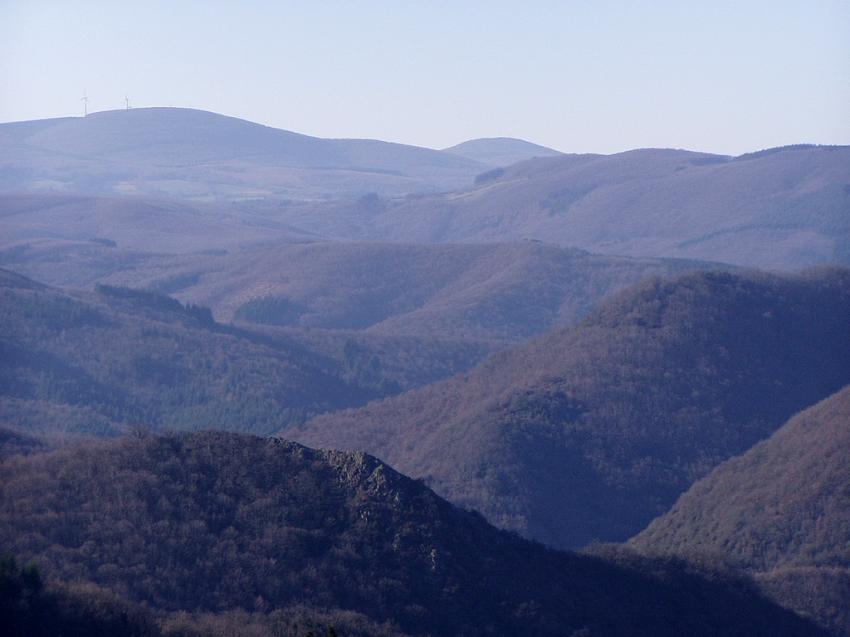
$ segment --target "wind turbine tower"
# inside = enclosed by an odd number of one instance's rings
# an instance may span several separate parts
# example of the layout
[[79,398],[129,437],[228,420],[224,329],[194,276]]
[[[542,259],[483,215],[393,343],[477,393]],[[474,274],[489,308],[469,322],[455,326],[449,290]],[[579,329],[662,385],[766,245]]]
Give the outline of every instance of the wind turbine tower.
[[130,108],[131,108],[129,99],[125,94],[125,98],[126,110],[130,110]]
[[87,110],[88,100],[87,93],[84,89],[84,94],[81,100],[84,104],[84,117],[87,117]]

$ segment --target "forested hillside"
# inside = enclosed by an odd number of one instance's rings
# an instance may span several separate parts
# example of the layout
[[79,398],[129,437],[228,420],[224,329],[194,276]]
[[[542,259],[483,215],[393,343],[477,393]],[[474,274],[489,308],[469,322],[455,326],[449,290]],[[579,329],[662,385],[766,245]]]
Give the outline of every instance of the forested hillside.
[[424,479],[439,493],[453,502],[479,510],[495,524],[560,547],[580,547],[595,539],[618,541],[627,539],[669,508],[680,494],[719,463],[746,450],[778,429],[791,415],[850,383],[850,271],[826,268],[796,276],[707,272],[639,283],[603,305],[577,327],[554,331],[526,345],[499,353],[469,373],[358,409],[325,415],[308,422],[295,436],[308,444],[366,451],[381,457],[409,475]]
[[491,527],[478,514],[454,508],[421,484],[399,474],[376,459],[361,454],[314,450],[280,440],[210,432],[189,435],[139,436],[6,461],[0,465],[0,543],[23,560],[32,559],[50,581],[91,582],[131,603],[143,603],[157,613],[245,611],[270,619],[273,612],[307,606],[332,622],[360,613],[366,620],[412,634],[440,636],[479,635],[694,635],[818,635],[816,628],[760,598],[747,582],[717,573],[707,577],[676,561],[589,557],[552,551]]
[[293,244],[283,242],[205,254],[152,254],[90,242],[45,240],[22,243],[0,253],[0,265],[52,285],[89,289],[98,283],[152,289],[177,296],[183,301],[211,307],[218,321],[329,329],[364,330],[379,334],[413,336],[439,340],[516,341],[585,316],[602,298],[649,275],[671,273],[705,265],[687,261],[609,257],[532,242],[480,245],[424,245],[324,242]]
[[472,344],[432,343],[401,339],[359,339],[350,335],[333,335],[314,343],[295,334],[253,332],[214,323],[208,308],[181,303],[159,293],[101,285],[95,293],[66,293],[0,270],[0,319],[4,325],[0,340],[0,424],[18,432],[53,436],[71,434],[109,435],[134,427],[189,429],[212,427],[270,433],[325,410],[355,405],[462,370],[488,351]]
[[718,558],[755,573],[767,592],[790,608],[812,615],[829,627],[850,636],[850,504],[850,386],[794,417],[772,436],[740,456],[727,461],[690,488],[665,515],[657,519],[631,541],[632,546],[647,552]]

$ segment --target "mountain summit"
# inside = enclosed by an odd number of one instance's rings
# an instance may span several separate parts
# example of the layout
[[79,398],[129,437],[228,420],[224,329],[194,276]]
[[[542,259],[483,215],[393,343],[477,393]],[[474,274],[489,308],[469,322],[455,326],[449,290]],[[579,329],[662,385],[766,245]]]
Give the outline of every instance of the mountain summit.
[[442,151],[494,166],[501,167],[534,158],[560,156],[560,152],[553,149],[520,139],[506,137],[482,138],[470,140],[448,148]]
[[0,124],[0,150],[8,157],[14,157],[16,169],[0,180],[0,190],[29,190],[42,188],[48,179],[54,189],[97,194],[140,194],[189,198],[239,199],[264,196],[295,197],[446,190],[464,186],[488,166],[463,157],[431,149],[366,139],[326,139],[308,136],[210,112],[191,109],[158,107],[98,112],[83,118],[78,117]]

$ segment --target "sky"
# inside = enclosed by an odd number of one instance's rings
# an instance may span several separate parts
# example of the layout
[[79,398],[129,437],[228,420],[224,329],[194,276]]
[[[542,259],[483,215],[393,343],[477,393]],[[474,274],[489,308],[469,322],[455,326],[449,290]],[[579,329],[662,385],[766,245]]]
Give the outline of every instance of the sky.
[[439,148],[477,137],[517,136],[567,152],[614,152],[641,147],[670,147],[733,154],[792,143],[850,144],[850,0],[548,1],[304,1],[77,1],[0,0],[0,122],[83,114],[82,93],[88,94],[90,111],[123,108],[126,95],[134,106],[174,106],[200,108],[315,136],[373,138]]

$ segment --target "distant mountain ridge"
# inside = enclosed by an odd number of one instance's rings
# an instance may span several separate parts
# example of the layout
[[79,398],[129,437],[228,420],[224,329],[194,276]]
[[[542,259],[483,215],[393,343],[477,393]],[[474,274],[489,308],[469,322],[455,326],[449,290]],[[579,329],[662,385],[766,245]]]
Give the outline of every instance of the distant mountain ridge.
[[560,156],[562,152],[520,139],[503,137],[496,138],[483,138],[470,140],[442,150],[443,151],[497,167],[504,167],[518,162],[540,157]]
[[569,155],[531,160],[481,175],[475,185],[458,192],[396,202],[379,215],[360,218],[359,237],[424,242],[461,242],[503,241],[509,238],[539,239],[607,254],[706,259],[753,267],[791,269],[829,262],[850,263],[850,146],[811,146],[801,145],[756,152],[736,158],[672,149],[640,149],[612,155]]
[[83,117],[0,124],[0,146],[10,168],[0,174],[0,191],[61,191],[91,194],[139,194],[203,200],[222,200],[269,196],[284,198],[354,194],[374,191],[396,193],[455,189],[469,182],[487,166],[459,156],[430,149],[372,140],[316,138],[202,110],[157,107],[99,112]]
[[502,138],[473,140],[444,151],[369,140],[321,139],[211,113],[186,109],[155,108],[97,113],[88,117],[0,124],[0,192],[142,198],[228,206],[216,212],[286,227],[294,234],[331,239],[420,243],[471,243],[540,240],[599,253],[639,257],[667,257],[718,261],[750,267],[790,270],[824,263],[850,263],[850,147],[797,144],[733,157],[673,149],[640,149],[609,155],[565,155],[518,140]]

